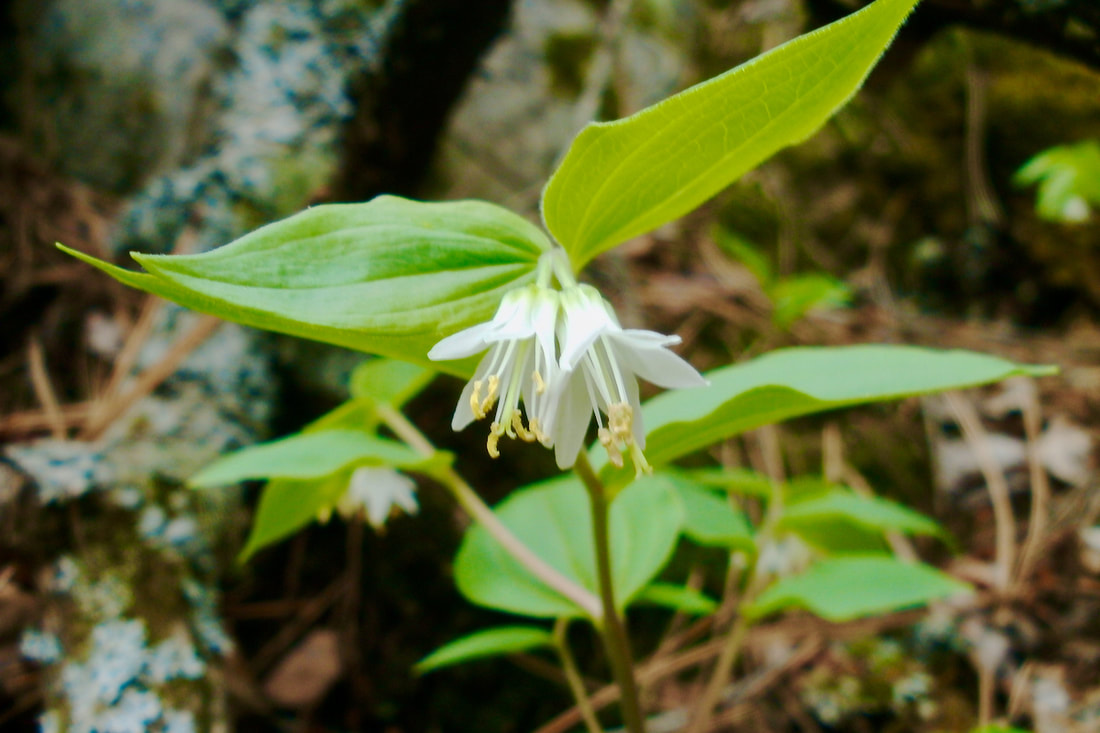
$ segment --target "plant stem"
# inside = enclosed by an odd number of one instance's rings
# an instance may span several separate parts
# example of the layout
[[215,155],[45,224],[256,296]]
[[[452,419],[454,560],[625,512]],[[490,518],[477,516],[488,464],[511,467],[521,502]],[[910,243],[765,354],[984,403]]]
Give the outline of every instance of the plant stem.
[[603,608],[603,623],[598,625],[614,677],[620,689],[620,700],[625,727],[631,733],[645,733],[645,723],[641,711],[631,652],[624,624],[616,607],[612,578],[609,530],[609,505],[606,488],[594,471],[582,449],[573,468],[588,489],[591,507],[593,533],[600,598]]
[[[577,605],[599,625],[602,616],[600,600],[588,590],[566,577],[535,554],[506,527],[467,482],[451,466],[432,471],[432,476],[440,482],[471,517],[485,528],[500,545],[533,575],[546,585]],[[437,451],[427,438],[399,411],[389,406],[381,405],[375,408],[379,418],[400,438],[413,449],[426,456],[434,455]]]
[[569,619],[561,618],[556,621],[553,632],[556,648],[565,676],[582,718],[589,733],[604,733],[590,701],[581,676],[568,645],[567,634]]

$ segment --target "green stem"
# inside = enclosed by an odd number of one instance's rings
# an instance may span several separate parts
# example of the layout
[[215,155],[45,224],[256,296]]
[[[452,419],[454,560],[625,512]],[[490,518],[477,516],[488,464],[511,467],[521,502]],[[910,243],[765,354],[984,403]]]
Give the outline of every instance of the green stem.
[[567,634],[569,619],[562,618],[557,620],[554,627],[553,634],[557,652],[560,659],[567,682],[572,693],[581,716],[589,733],[604,733],[589,699],[583,681],[568,645]]
[[[432,473],[471,517],[485,528],[501,546],[540,581],[577,605],[598,624],[602,617],[600,600],[584,587],[566,577],[535,554],[506,527],[465,480],[449,466]],[[376,411],[380,419],[400,438],[408,445],[423,455],[430,456],[436,454],[436,449],[419,430],[398,411],[390,406],[377,406]]]
[[623,621],[618,612],[615,600],[612,578],[609,533],[609,505],[606,488],[589,463],[586,454],[582,449],[573,468],[588,489],[592,513],[593,533],[600,598],[603,609],[603,623],[598,625],[612,671],[620,692],[620,701],[625,727],[631,733],[645,733],[645,723],[641,711],[637,686],[634,676],[633,662],[628,638]]

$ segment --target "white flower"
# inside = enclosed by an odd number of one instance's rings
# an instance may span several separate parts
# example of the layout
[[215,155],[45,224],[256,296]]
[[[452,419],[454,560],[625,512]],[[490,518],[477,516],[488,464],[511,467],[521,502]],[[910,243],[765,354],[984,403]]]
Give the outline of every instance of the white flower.
[[365,510],[367,520],[375,529],[380,529],[389,518],[395,506],[410,514],[418,512],[418,506],[415,496],[415,483],[407,477],[390,468],[362,466],[353,471],[347,490],[336,506],[337,511],[345,518],[354,518],[361,510]]
[[[443,339],[428,352],[431,360],[448,360],[465,358],[489,349],[461,396],[452,421],[452,429],[461,430],[475,420],[486,417],[496,403],[497,407],[487,442],[488,453],[494,458],[500,455],[496,445],[502,435],[551,446],[550,438],[544,426],[553,420],[554,406],[550,386],[556,382],[558,370],[554,337],[559,308],[559,292],[539,285],[530,285],[507,293],[491,321],[473,326]],[[528,421],[525,426],[518,406],[522,396]]]
[[[637,376],[667,389],[703,386],[708,383],[692,366],[667,348],[680,342],[680,338],[645,330],[623,329],[610,306],[595,288],[587,285],[568,287],[561,294],[561,318],[556,331],[561,348],[560,365],[562,372],[556,384],[555,397],[559,405],[546,429],[554,445],[557,463],[562,469],[572,466],[582,446],[591,414],[596,419],[599,440],[607,449],[611,463],[623,466],[622,451],[629,451],[638,473],[650,470],[642,452],[645,446],[645,433],[641,415]],[[607,416],[606,427],[601,417],[601,412]]]

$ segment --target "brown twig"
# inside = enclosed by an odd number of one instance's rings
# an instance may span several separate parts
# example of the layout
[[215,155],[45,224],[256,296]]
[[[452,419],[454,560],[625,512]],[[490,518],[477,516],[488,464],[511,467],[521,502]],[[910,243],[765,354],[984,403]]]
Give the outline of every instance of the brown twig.
[[53,386],[49,376],[42,347],[37,335],[32,335],[28,342],[28,351],[27,362],[33,388],[53,437],[57,439],[64,439],[66,435],[66,424],[62,415],[62,411]]
[[141,373],[129,391],[105,403],[87,423],[81,433],[81,439],[93,440],[101,435],[110,424],[143,397],[149,394],[162,382],[173,374],[184,360],[224,322],[211,315],[201,315],[193,328],[177,340],[159,361]]
[[962,430],[964,437],[973,450],[989,492],[995,521],[995,581],[997,589],[1003,592],[1008,590],[1015,562],[1016,547],[1015,542],[1016,529],[1008,484],[1002,471],[998,466],[987,435],[976,410],[969,400],[957,392],[947,392],[944,396]]

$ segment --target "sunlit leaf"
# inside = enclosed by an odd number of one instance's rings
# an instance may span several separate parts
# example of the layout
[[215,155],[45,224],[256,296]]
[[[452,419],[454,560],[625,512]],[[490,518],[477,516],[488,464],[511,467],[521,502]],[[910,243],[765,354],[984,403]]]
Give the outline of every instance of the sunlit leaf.
[[554,645],[553,636],[549,631],[538,627],[528,626],[506,626],[479,631],[453,641],[438,649],[416,664],[415,669],[420,675],[445,667],[476,659],[526,651]]
[[[994,356],[959,350],[947,351],[900,345],[861,345],[837,347],[799,347],[775,351],[753,360],[707,372],[710,387],[662,393],[643,406],[648,434],[646,456],[655,467],[742,432],[795,417],[839,408],[991,383],[1016,375],[1040,376],[1055,373],[1054,367],[1017,364]],[[598,446],[589,451],[593,461],[602,466],[607,458]],[[628,481],[620,470],[615,483]]]
[[1088,140],[1072,145],[1058,146],[1043,151],[1032,158],[1019,169],[1013,179],[1018,186],[1038,184],[1036,209],[1040,216],[1048,220],[1075,223],[1087,221],[1094,206],[1100,206],[1100,140]]
[[255,512],[248,538],[237,560],[244,562],[261,549],[284,539],[330,513],[348,489],[352,469],[348,468],[318,479],[283,479],[269,482],[264,488]]
[[718,468],[685,469],[677,471],[696,483],[737,495],[767,499],[773,493],[773,482],[766,476],[753,470],[741,468]]
[[687,213],[782,148],[806,139],[854,94],[918,0],[878,0],[862,10],[821,29],[795,39],[732,70],[619,121],[589,124],[577,137],[544,191],[542,206],[547,227],[568,252],[577,269],[598,254]]
[[354,463],[407,468],[416,468],[426,464],[425,458],[403,444],[395,441],[370,435],[361,431],[334,429],[299,434],[286,438],[250,447],[221,458],[205,468],[189,480],[190,485],[199,488],[226,485],[249,479],[272,478],[307,479],[323,477]]
[[435,371],[413,363],[383,358],[365,360],[352,373],[349,386],[351,393],[356,399],[366,399],[398,408],[421,391],[435,377]]
[[942,536],[945,532],[935,521],[913,510],[894,502],[878,497],[863,497],[846,490],[837,489],[818,497],[784,506],[783,514],[776,525],[780,528],[797,532],[804,528],[812,529],[827,524],[855,525],[862,528],[881,532],[896,531],[908,534]]
[[[537,227],[503,208],[477,201],[424,203],[384,195],[366,203],[322,205],[260,228],[227,245],[203,254],[175,256],[132,254],[147,273],[127,270],[61,247],[126,284],[201,311],[243,324],[424,364],[428,349],[443,336],[491,317],[505,291],[532,280],[535,263],[550,243]],[[436,366],[464,376],[472,371],[472,362],[450,362]]]
[[[598,594],[590,505],[586,490],[577,479],[568,477],[541,483],[515,492],[495,510],[502,522],[538,556],[567,577]],[[625,608],[666,564],[681,531],[683,512],[677,493],[662,477],[645,477],[619,494],[611,505],[609,518],[613,584],[619,608]],[[467,532],[455,562],[455,577],[460,591],[472,602],[495,609],[535,617],[559,618],[584,616],[586,612],[529,574],[479,525]]]
[[849,304],[851,296],[850,290],[844,282],[823,274],[812,273],[793,276],[779,280],[769,289],[768,294],[773,303],[772,321],[780,328],[786,328],[814,310],[838,308]]
[[889,555],[870,555],[857,557],[839,557],[819,561],[803,574],[780,579],[764,591],[745,612],[754,619],[789,608],[804,608],[825,619],[838,622],[920,606],[939,599],[970,592],[969,586],[927,565],[904,563]]
[[719,496],[713,491],[696,484],[685,476],[671,476],[670,483],[677,491],[684,508],[684,534],[701,545],[722,547],[755,553],[755,545],[750,524],[744,513],[731,506],[727,496]]
[[718,605],[716,601],[700,591],[688,587],[662,583],[652,583],[644,588],[635,599],[636,603],[655,605],[694,615],[704,615],[716,612]]

